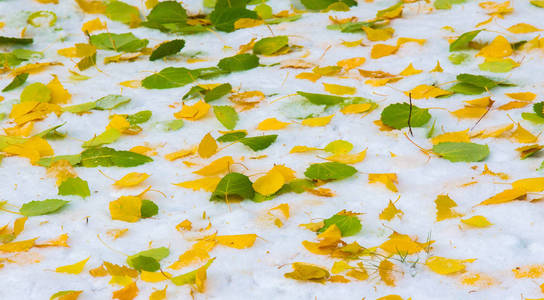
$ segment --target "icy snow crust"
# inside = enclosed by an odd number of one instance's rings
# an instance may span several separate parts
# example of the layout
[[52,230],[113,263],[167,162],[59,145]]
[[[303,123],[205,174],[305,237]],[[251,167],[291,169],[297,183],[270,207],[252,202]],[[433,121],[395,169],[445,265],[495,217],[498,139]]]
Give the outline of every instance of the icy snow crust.
[[[328,16],[347,17],[356,16],[361,20],[372,19],[377,11],[393,5],[394,1],[361,2],[349,12],[306,13],[299,21],[270,26],[275,35],[289,35],[291,44],[303,45],[304,50],[277,57],[261,57],[261,64],[270,64],[311,53],[305,60],[324,66],[333,65],[340,59],[363,56],[368,58],[362,69],[399,73],[410,63],[424,72],[387,86],[374,88],[356,79],[324,78],[315,83],[294,78],[298,70],[261,67],[208,81],[227,82],[244,90],[259,90],[266,94],[276,94],[254,109],[242,112],[236,129],[249,129],[249,136],[262,134],[255,129],[260,121],[270,117],[286,120],[306,115],[306,111],[296,111],[296,96],[271,103],[274,99],[300,91],[324,93],[322,81],[357,87],[357,95],[373,99],[381,106],[367,116],[336,114],[329,126],[312,128],[294,124],[278,132],[278,140],[263,152],[255,154],[239,143],[223,149],[215,158],[230,155],[235,158],[246,157],[243,163],[250,171],[237,164],[233,170],[250,174],[265,172],[275,164],[283,164],[297,171],[298,178],[311,163],[323,162],[315,153],[287,154],[294,145],[322,148],[332,140],[343,139],[352,142],[357,152],[368,148],[366,160],[355,165],[360,173],[350,178],[326,184],[337,194],[332,198],[290,193],[262,203],[247,201],[228,205],[208,201],[210,193],[180,188],[171,184],[199,178],[180,160],[171,163],[163,158],[165,154],[196,145],[208,131],[217,137],[222,127],[212,114],[196,122],[186,121],[181,131],[163,132],[157,122],[173,119],[170,104],[179,101],[192,85],[164,90],[131,89],[120,86],[118,82],[141,79],[168,66],[195,68],[213,66],[221,58],[234,55],[238,47],[252,39],[271,36],[270,30],[264,26],[223,33],[182,36],[187,41],[182,53],[202,52],[201,56],[209,61],[190,64],[183,58],[153,61],[142,59],[129,63],[101,64],[103,58],[116,53],[99,50],[97,59],[100,72],[95,67],[83,72],[92,79],[77,82],[67,79],[73,62],[56,54],[57,50],[87,40],[80,30],[82,23],[98,17],[81,12],[74,1],[62,1],[57,5],[44,5],[28,0],[5,0],[0,3],[0,20],[7,23],[2,35],[17,35],[25,24],[25,11],[52,10],[58,15],[57,29],[28,27],[27,34],[35,39],[32,49],[46,52],[46,61],[59,61],[65,64],[30,77],[28,82],[48,82],[55,73],[72,95],[72,104],[84,103],[109,94],[121,94],[132,99],[130,103],[111,111],[96,111],[80,116],[65,112],[59,119],[53,114],[35,125],[34,133],[66,121],[62,129],[70,134],[67,139],[50,141],[56,155],[81,153],[81,143],[102,132],[108,122],[108,115],[151,110],[153,115],[140,134],[121,138],[110,146],[122,150],[147,143],[159,152],[152,163],[128,169],[115,167],[77,168],[78,175],[89,182],[92,194],[90,198],[62,197],[72,202],[59,214],[30,217],[19,240],[37,237],[46,240],[67,232],[70,248],[54,247],[29,251],[42,262],[27,265],[7,264],[0,272],[0,299],[46,299],[59,290],[84,290],[79,299],[108,299],[120,286],[108,285],[109,277],[91,277],[87,271],[106,261],[124,265],[126,256],[151,247],[167,246],[172,252],[160,265],[169,266],[203,234],[197,232],[179,233],[174,226],[185,219],[191,220],[195,228],[204,228],[208,221],[201,218],[204,211],[218,234],[256,233],[260,236],[253,247],[242,250],[216,246],[210,255],[217,258],[208,270],[206,293],[194,295],[198,299],[372,299],[390,294],[416,299],[513,299],[542,297],[539,279],[515,279],[511,270],[518,266],[543,262],[544,243],[541,230],[544,226],[544,205],[525,201],[483,207],[475,205],[506,188],[497,177],[480,176],[484,163],[454,163],[435,157],[429,159],[398,131],[382,132],[373,123],[388,104],[407,101],[403,92],[423,83],[449,82],[459,73],[487,74],[478,70],[478,60],[472,57],[468,63],[453,65],[449,62],[447,37],[474,30],[476,24],[489,18],[476,1],[424,14],[426,3],[406,5],[402,19],[393,20],[394,38],[384,43],[392,44],[398,36],[427,39],[423,47],[413,43],[404,44],[397,54],[379,59],[370,59],[370,46],[350,48],[339,45],[344,40],[356,40],[365,36],[327,30]],[[305,240],[315,241],[315,233],[297,225],[329,217],[343,209],[360,212],[363,228],[361,233],[343,240],[371,247],[383,243],[394,229],[424,241],[428,235],[434,240],[432,255],[454,258],[478,258],[466,270],[492,275],[499,282],[487,288],[464,286],[455,278],[435,274],[422,264],[400,264],[401,275],[393,287],[385,286],[375,275],[365,281],[320,284],[283,278],[293,262],[307,262],[330,268],[335,260],[308,252],[300,243]],[[30,165],[26,158],[10,157],[3,160],[0,169],[1,198],[16,206],[32,200],[59,198],[54,178],[47,177],[45,168]],[[118,179],[129,172],[144,172],[152,175],[145,183],[167,195],[149,192],[147,196],[161,207],[158,216],[133,223],[112,221],[107,204],[121,196],[138,194],[143,188],[117,189],[98,170]],[[539,159],[520,160],[515,148],[520,146],[505,139],[489,139],[482,142],[489,145],[491,153],[485,162],[492,171],[509,173],[511,180],[538,176]],[[542,51],[526,54],[521,66],[504,75],[519,86],[494,89],[493,98],[499,106],[510,101],[503,93],[527,91],[542,95]],[[507,27],[523,21],[544,29],[544,10],[530,5],[528,1],[513,1],[514,12],[506,18],[493,21],[477,40],[490,41]],[[458,203],[458,212],[485,215],[494,226],[483,229],[460,230],[458,218],[435,223],[435,197],[446,193]],[[380,185],[368,184],[366,173],[398,173],[400,198],[396,205],[405,215],[387,223],[377,216],[397,196]],[[173,39],[173,35],[142,27],[132,29],[99,15],[108,22],[109,33],[133,32],[138,38],[148,38],[151,46]],[[168,299],[190,299],[190,287],[165,282],[153,283],[138,281],[139,299],[146,299],[152,291],[168,285]],[[474,125],[473,119],[459,121],[444,110],[434,109],[430,111],[443,132],[463,130]],[[416,100],[418,107],[440,107],[452,110],[462,108],[462,101],[478,97],[456,95],[445,99]],[[282,203],[289,203],[292,216],[280,229],[263,218],[267,210]],[[55,268],[90,257],[84,272],[79,275],[55,273]],[[478,126],[485,128],[511,122],[504,111],[491,111]],[[8,114],[22,89],[1,93],[6,99],[0,103],[0,111]],[[520,112],[531,111],[530,107],[507,112],[512,118],[536,133],[542,129],[521,119]],[[426,137],[430,124],[425,128],[414,128],[414,140],[424,148],[432,146]],[[109,229],[130,228],[124,237],[113,240],[105,234]],[[268,1],[275,12],[290,8],[290,1]],[[184,6],[193,13],[203,9],[199,1],[185,1]],[[18,216],[0,212],[0,224],[12,223]],[[429,73],[438,59],[444,69],[444,73]],[[5,74],[0,80],[0,86],[6,86],[11,79]],[[511,36],[519,40],[533,38],[535,34]],[[212,160],[190,159],[203,167]],[[181,274],[196,268],[192,266],[169,273]],[[113,250],[109,249],[96,238],[98,233]],[[443,30],[444,25],[455,28],[456,34]],[[124,1],[141,8],[141,1]],[[421,251],[420,262],[424,262],[428,255]],[[247,159],[265,153],[265,159]],[[212,104],[229,104],[227,98]],[[476,179],[477,184],[460,186]],[[8,127],[8,118],[1,125]]]

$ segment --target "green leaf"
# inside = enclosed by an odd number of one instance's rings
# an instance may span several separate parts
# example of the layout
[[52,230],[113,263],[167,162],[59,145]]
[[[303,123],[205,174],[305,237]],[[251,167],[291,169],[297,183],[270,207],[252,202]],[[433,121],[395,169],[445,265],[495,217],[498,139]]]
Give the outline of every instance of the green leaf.
[[253,47],[253,53],[255,54],[268,55],[272,55],[281,50],[285,47],[288,47],[288,36],[276,36],[272,37],[264,38],[256,42]]
[[91,67],[96,65],[96,53],[93,54],[93,55],[86,57],[82,58],[77,64],[77,68],[81,71],[83,71]]
[[482,93],[486,91],[484,88],[465,83],[461,82],[463,83],[458,83],[453,86],[449,88],[449,91],[466,95],[477,95]]
[[186,23],[187,15],[186,11],[181,4],[175,1],[164,1],[158,3],[152,10],[147,17],[147,21],[159,24],[178,23]]
[[176,54],[177,53],[184,47],[185,43],[185,41],[181,39],[175,39],[177,40],[173,40],[165,42],[159,45],[159,47],[154,50],[151,54],[149,58],[150,62],[167,56]]
[[84,167],[92,167],[103,166],[107,167],[111,166],[126,167],[132,167],[144,164],[153,161],[150,157],[144,155],[129,151],[119,151],[112,148],[104,147],[98,148],[91,148],[84,150],[81,154],[81,160],[80,164]]
[[107,95],[95,101],[95,105],[94,109],[101,110],[110,110],[115,108],[123,104],[130,102],[131,100],[130,98],[125,96],[119,95]]
[[140,19],[140,13],[137,7],[130,5],[120,1],[112,1],[107,4],[106,9],[106,15],[109,19],[123,23],[127,25],[134,25],[139,23]]
[[460,4],[466,2],[466,0],[436,0],[434,3],[435,8],[440,9],[451,9],[452,5],[455,4]]
[[166,131],[174,131],[178,130],[183,127],[184,123],[183,120],[179,119],[181,120],[175,120],[167,121],[163,123],[165,126]]
[[489,149],[487,145],[482,145],[473,143],[459,142],[443,142],[445,143],[440,143],[433,146],[432,151],[443,158],[448,160],[452,162],[476,162],[484,160],[489,154]]
[[476,31],[472,31],[464,33],[460,36],[453,42],[450,44],[449,49],[450,52],[455,51],[465,50],[468,49],[469,43],[483,30],[474,30]]
[[154,202],[150,200],[144,199],[143,201],[142,199],[141,212],[141,217],[144,218],[149,218],[158,214],[158,210],[159,208]]
[[232,91],[232,87],[230,83],[226,83],[218,86],[206,92],[204,98],[205,102],[210,102],[218,99],[228,94]]
[[357,5],[357,2],[352,0],[301,0],[301,2],[307,9],[314,10],[321,10],[326,9],[333,4],[338,3],[343,3],[347,5],[348,6],[353,6]]
[[288,186],[291,191],[296,193],[299,194],[304,192],[310,189],[314,188],[315,185],[314,185],[313,181],[306,179],[295,179],[284,186]]
[[265,19],[269,19],[273,17],[273,12],[272,8],[269,5],[262,3],[255,7],[255,11],[259,17],[260,18],[264,20]]
[[66,201],[58,199],[48,199],[41,201],[33,201],[23,204],[19,211],[22,215],[27,216],[36,216],[50,214],[56,212],[66,205],[70,201]]
[[258,16],[256,12],[246,9],[245,6],[241,7],[230,7],[218,8],[216,4],[215,10],[208,16],[211,22],[217,30],[227,32],[231,32],[235,30],[234,25],[236,21],[242,18],[258,19]]
[[152,111],[148,110],[144,110],[131,115],[128,115],[126,118],[128,122],[132,125],[134,125],[144,123],[148,121],[152,116]]
[[533,111],[540,117],[544,118],[544,102],[540,102],[533,104]]
[[454,53],[450,55],[449,56],[448,58],[452,64],[457,65],[461,64],[467,59],[470,57],[468,54],[464,53]]
[[48,157],[41,158],[38,162],[39,165],[45,167],[50,167],[53,163],[58,161],[65,160],[69,162],[72,166],[79,164],[81,161],[81,156],[80,154],[77,154],[73,155],[62,155],[58,156]]
[[385,9],[381,10],[378,11],[376,15],[377,18],[381,18],[382,17],[388,13],[389,13],[403,6],[403,2],[401,1],[400,1],[394,5],[391,6]]
[[137,52],[146,47],[149,41],[146,39],[139,39],[131,33],[124,33],[120,34],[110,33],[103,33],[99,34],[90,36],[90,43],[99,49],[106,50],[111,50],[119,52]]
[[250,148],[254,151],[258,151],[263,150],[269,147],[272,143],[276,141],[277,137],[277,135],[263,135],[265,136],[260,136],[247,138],[243,138],[239,140],[240,142]]
[[[161,247],[159,248],[155,248],[139,252],[133,255],[127,257],[127,263],[130,267],[140,271],[142,270],[150,272],[156,272],[160,267],[159,261],[167,257],[170,253],[169,249],[165,247]],[[151,271],[152,267],[157,267],[155,270]]]
[[297,94],[305,98],[312,103],[318,105],[335,105],[340,104],[346,100],[347,98],[344,97],[321,94],[309,93],[298,91]]
[[139,271],[155,272],[159,270],[160,269],[160,265],[158,261],[154,258],[141,255],[138,256],[131,259],[132,265],[133,268]]
[[86,148],[91,147],[100,146],[105,144],[109,144],[114,142],[120,138],[121,134],[119,130],[114,128],[110,128],[105,131],[99,135],[94,137],[88,141],[84,142],[81,146]]
[[514,62],[514,61],[507,59],[506,60],[494,61],[487,61],[483,63],[479,64],[479,69],[483,71],[487,71],[497,73],[503,73],[511,71],[511,70],[519,65]]
[[214,106],[213,109],[214,109],[214,113],[218,121],[224,126],[228,129],[231,130],[235,127],[238,120],[238,115],[236,111],[230,106]]
[[26,81],[29,75],[29,73],[22,73],[20,74],[19,74],[15,77],[13,79],[7,86],[2,89],[2,92],[6,92],[14,89],[24,84]]
[[73,178],[68,178],[59,185],[58,190],[58,195],[77,195],[85,198],[91,195],[89,187],[88,182],[78,177]]
[[[386,125],[392,127],[396,129],[401,129],[409,126],[408,121],[410,114],[410,105],[407,103],[396,103],[388,106],[382,111],[381,116],[381,121]],[[425,125],[431,118],[431,116],[427,109],[421,109],[416,106],[412,105],[412,110],[410,120],[410,126],[415,127],[421,127]]]
[[455,78],[461,82],[469,84],[486,89],[491,89],[499,85],[496,81],[484,76],[479,75],[475,75],[463,73],[464,74],[460,74]]
[[230,197],[235,197],[245,199],[252,199],[255,193],[251,182],[247,176],[242,174],[233,172],[228,174],[221,179],[211,196],[210,201],[224,201],[228,202]]
[[544,117],[539,116],[537,113],[522,113],[521,116],[524,119],[531,122],[538,124],[544,124]]
[[41,27],[45,25],[46,25],[50,27],[54,25],[55,25],[56,21],[57,21],[57,17],[55,13],[48,11],[36,11],[28,16],[27,21],[27,23],[35,27]]
[[198,71],[185,68],[181,67],[168,67],[157,73],[149,76],[142,80],[142,87],[149,89],[166,89],[180,87],[193,82],[200,76]]
[[[49,299],[50,300],[61,300],[63,299],[62,295],[63,296],[77,292],[83,292],[80,290],[67,290],[63,291],[60,291],[53,294]],[[73,297],[71,296],[67,298],[70,299],[68,298]]]
[[255,68],[259,65],[259,58],[255,55],[246,53],[224,58],[219,61],[218,66],[219,68],[228,72],[232,72],[241,71],[247,70]]
[[537,7],[544,8],[544,0],[534,0],[530,1],[531,4]]
[[38,83],[33,83],[25,87],[25,88],[22,92],[20,98],[21,98],[21,102],[33,101],[42,102],[49,102],[51,99],[51,91],[44,84],[37,82]]
[[237,132],[233,132],[227,133],[217,138],[217,141],[220,142],[232,142],[237,141],[247,136],[247,133],[244,131],[235,131]]
[[338,180],[342,179],[347,178],[357,173],[357,170],[353,167],[342,163],[334,162],[328,162],[324,163],[316,163],[312,164],[307,168],[305,172],[305,176],[311,179],[318,180]]
[[324,226],[319,229],[317,233],[322,233],[332,225],[335,224],[340,230],[343,237],[347,236],[351,236],[355,235],[361,231],[362,227],[360,220],[356,216],[341,214],[336,214],[329,218],[324,220]]
[[0,36],[0,45],[5,44],[19,44],[24,45],[33,43],[33,39],[31,38],[20,38],[10,37]]
[[81,113],[86,112],[96,107],[96,102],[86,102],[88,103],[84,103],[76,105],[62,107],[62,111],[74,113]]
[[35,51],[27,49],[16,49],[12,51],[12,52],[15,57],[22,60],[39,59],[43,58],[44,57],[44,53],[43,52]]

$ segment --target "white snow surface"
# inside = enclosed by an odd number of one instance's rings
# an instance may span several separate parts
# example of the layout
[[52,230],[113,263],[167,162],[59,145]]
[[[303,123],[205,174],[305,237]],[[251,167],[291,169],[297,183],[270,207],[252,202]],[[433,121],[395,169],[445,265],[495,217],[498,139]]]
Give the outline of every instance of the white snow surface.
[[[371,42],[364,39],[365,47],[346,48],[340,44],[343,40],[356,40],[366,36],[327,30],[329,14],[341,18],[355,16],[362,20],[374,18],[376,11],[393,5],[396,1],[361,2],[348,12],[306,13],[296,22],[238,30],[231,33],[211,33],[183,36],[187,44],[181,53],[203,52],[198,56],[209,61],[189,64],[184,56],[150,62],[145,58],[128,63],[102,64],[103,58],[116,53],[98,50],[98,67],[81,72],[92,78],[85,81],[71,81],[67,69],[74,69],[74,62],[56,54],[57,50],[87,40],[80,30],[83,22],[99,17],[108,21],[109,32],[131,32],[141,38],[149,38],[151,47],[176,36],[143,27],[132,29],[99,15],[83,14],[74,1],[62,0],[58,5],[42,4],[29,0],[5,0],[0,2],[0,21],[7,23],[1,34],[16,36],[24,26],[28,11],[52,10],[59,18],[54,28],[28,28],[26,34],[36,39],[31,49],[45,52],[45,61],[59,61],[65,64],[29,77],[29,82],[48,82],[55,73],[72,95],[72,105],[87,102],[109,94],[121,94],[132,98],[131,102],[112,111],[97,111],[82,115],[66,113],[57,118],[53,113],[46,120],[36,123],[34,133],[64,122],[62,129],[70,135],[67,139],[50,141],[56,155],[80,153],[82,142],[103,131],[108,122],[108,115],[151,110],[154,114],[138,136],[124,136],[108,147],[127,150],[136,145],[150,145],[159,151],[153,162],[129,169],[112,167],[76,168],[77,175],[89,183],[92,195],[87,198],[58,196],[55,179],[46,176],[46,168],[31,165],[27,159],[18,157],[4,158],[0,168],[0,198],[17,207],[32,200],[62,198],[72,201],[61,213],[29,218],[18,241],[38,237],[41,242],[67,232],[70,248],[56,247],[30,250],[40,263],[19,265],[7,263],[0,271],[0,299],[47,299],[58,290],[84,290],[79,299],[107,299],[122,286],[108,284],[110,277],[92,277],[87,271],[106,261],[124,265],[126,256],[153,247],[167,246],[172,253],[160,263],[163,267],[171,264],[199,238],[216,231],[221,235],[251,233],[260,236],[253,247],[241,250],[218,246],[209,254],[216,259],[209,269],[205,294],[194,293],[197,299],[373,299],[390,294],[416,299],[513,299],[542,297],[542,279],[515,279],[511,270],[519,266],[544,262],[544,243],[541,230],[544,226],[544,205],[538,202],[519,201],[493,206],[475,205],[506,188],[497,177],[480,176],[485,162],[492,171],[509,173],[511,180],[542,176],[537,170],[542,160],[537,156],[521,161],[515,149],[520,145],[505,139],[474,140],[490,147],[491,155],[482,163],[453,163],[437,157],[429,159],[404,137],[402,131],[382,132],[373,123],[388,104],[408,101],[403,92],[421,84],[443,83],[454,80],[458,73],[473,73],[508,79],[518,86],[493,89],[492,94],[497,107],[510,101],[503,93],[530,91],[542,96],[542,51],[524,52],[512,58],[523,63],[508,73],[496,74],[479,71],[478,65],[484,59],[472,57],[461,65],[450,64],[447,38],[469,31],[489,17],[476,1],[454,6],[451,10],[426,11],[431,5],[422,1],[405,6],[403,18],[391,21],[396,35],[385,44],[393,44],[399,36],[427,39],[424,47],[414,43],[404,44],[397,54],[379,59],[370,59]],[[356,95],[376,101],[380,107],[364,117],[339,113],[337,108],[329,108],[323,115],[336,113],[329,126],[312,128],[294,124],[278,132],[278,140],[263,152],[255,153],[238,143],[224,149],[208,160],[192,157],[197,167],[189,168],[179,160],[171,162],[163,158],[165,154],[197,145],[208,131],[215,137],[224,129],[211,112],[203,120],[188,122],[179,131],[163,132],[157,122],[171,120],[180,107],[172,108],[193,85],[163,90],[132,89],[120,86],[118,82],[141,79],[168,66],[195,68],[215,65],[219,59],[235,54],[239,46],[254,38],[271,37],[271,29],[275,35],[289,35],[290,43],[305,47],[284,56],[261,57],[261,63],[270,64],[309,53],[305,60],[324,66],[335,65],[338,60],[363,56],[368,58],[361,68],[399,74],[409,63],[426,71],[386,86],[375,88],[364,84],[364,79],[323,77],[315,83],[294,78],[300,70],[261,67],[198,83],[228,82],[242,90],[259,90],[271,96],[254,109],[241,112],[236,129],[248,129],[249,137],[264,134],[256,129],[258,123],[271,116],[286,121],[304,116],[308,111],[296,111],[297,97],[273,100],[300,91],[324,93],[322,82],[358,87]],[[336,193],[335,197],[325,198],[306,193],[287,193],[267,202],[257,203],[248,200],[230,205],[208,201],[211,193],[180,188],[171,184],[199,178],[193,171],[219,157],[231,155],[246,166],[234,165],[232,170],[250,175],[265,172],[276,164],[283,164],[295,170],[300,178],[311,163],[324,162],[319,152],[288,154],[295,144],[321,148],[336,139],[351,141],[358,152],[368,148],[366,160],[355,165],[359,172],[354,177],[324,185]],[[307,262],[330,268],[335,260],[308,252],[300,243],[305,240],[316,241],[315,233],[298,226],[329,217],[343,209],[361,213],[362,232],[343,240],[369,247],[380,245],[395,230],[423,241],[430,235],[434,243],[430,254],[422,253],[413,256],[420,264],[397,264],[400,271],[395,287],[386,286],[375,274],[369,280],[322,284],[297,281],[283,277],[293,262]],[[521,21],[544,29],[544,10],[530,5],[528,1],[514,0],[514,13],[490,23],[476,40],[489,41],[501,33],[512,41],[532,39],[537,33],[513,36],[504,29]],[[165,194],[150,192],[145,196],[159,205],[159,215],[133,223],[112,220],[107,204],[121,196],[138,194],[148,185]],[[467,270],[491,275],[498,281],[490,287],[463,286],[457,277],[435,274],[423,264],[428,255],[477,260],[467,265]],[[482,229],[460,229],[458,218],[435,222],[436,210],[434,201],[439,194],[447,194],[458,204],[457,211],[467,215],[485,215],[494,226]],[[166,282],[152,283],[137,281],[140,291],[137,299],[146,299],[152,291],[168,285],[167,299],[190,299],[190,286],[179,286]],[[431,109],[439,132],[458,131],[473,127],[474,120],[458,120],[445,110]],[[120,178],[128,172],[144,172],[152,175],[142,186],[118,190],[99,170],[114,178]],[[444,99],[414,100],[417,106],[454,110],[462,107],[462,101],[479,97],[455,95]],[[393,193],[380,184],[369,184],[366,173],[397,173],[399,194]],[[267,210],[282,203],[289,203],[291,216],[280,229],[265,217]],[[483,128],[511,123],[505,111],[492,110],[477,126]],[[403,217],[387,222],[379,219],[380,212],[400,195],[396,206],[404,212]],[[55,273],[54,268],[79,261],[91,257],[81,275]],[[536,134],[543,128],[521,119],[520,113],[532,111],[529,107],[507,112],[511,118]],[[0,104],[0,112],[9,112],[21,93],[20,89],[1,94],[6,98]],[[433,147],[426,137],[430,123],[423,128],[415,128],[413,140],[423,148]],[[275,13],[291,7],[290,0],[270,0]],[[129,228],[125,236],[115,240],[105,234],[109,229]],[[174,226],[186,218],[196,230],[180,233]],[[183,3],[190,13],[204,11],[200,0]],[[19,216],[0,211],[0,225],[11,223]],[[202,218],[204,211],[214,227],[205,234],[196,229],[207,227],[208,220]],[[166,270],[175,275],[183,274],[200,266],[194,265],[180,270]],[[441,73],[429,73],[438,59],[445,70]],[[6,86],[12,79],[4,74],[0,79],[0,86]],[[148,13],[139,1],[125,1],[140,7],[144,15]],[[225,98],[211,104],[226,105],[231,103]],[[11,127],[10,120],[6,117],[1,127]],[[443,26],[451,26],[456,32],[444,31]],[[266,153],[266,158],[248,159]],[[479,183],[461,187],[472,180]],[[110,249],[97,239],[101,236]]]

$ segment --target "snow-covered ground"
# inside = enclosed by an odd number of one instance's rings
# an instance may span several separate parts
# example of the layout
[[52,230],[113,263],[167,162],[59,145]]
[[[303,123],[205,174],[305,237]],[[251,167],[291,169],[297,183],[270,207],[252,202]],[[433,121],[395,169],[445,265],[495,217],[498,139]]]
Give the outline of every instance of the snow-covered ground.
[[[121,94],[133,100],[110,111],[93,110],[87,114],[50,114],[45,120],[36,122],[32,134],[63,123],[59,131],[67,133],[67,138],[48,140],[56,155],[78,154],[83,150],[81,143],[104,131],[111,115],[151,110],[153,115],[138,135],[125,135],[107,146],[123,151],[142,144],[157,151],[152,162],[132,168],[106,167],[74,167],[78,177],[88,181],[91,197],[58,196],[56,178],[47,175],[47,169],[18,156],[4,157],[0,167],[0,200],[9,202],[3,208],[14,211],[29,201],[56,198],[70,201],[66,208],[55,214],[28,217],[24,229],[14,241],[38,238],[36,244],[67,234],[69,247],[34,247],[25,252],[0,252],[0,299],[46,299],[61,290],[83,290],[78,299],[107,299],[124,285],[110,283],[111,276],[95,277],[88,273],[105,261],[120,265],[126,264],[126,256],[151,248],[168,247],[171,254],[161,261],[161,269],[174,277],[202,266],[207,260],[174,270],[168,268],[199,239],[215,233],[219,235],[258,234],[254,245],[243,250],[217,245],[208,255],[216,258],[207,271],[205,289],[201,294],[191,285],[177,286],[168,280],[150,283],[133,277],[140,292],[135,299],[147,299],[152,292],[166,287],[167,299],[269,299],[374,299],[395,293],[404,299],[527,299],[544,297],[540,285],[544,283],[543,203],[536,201],[515,201],[494,205],[476,205],[509,187],[510,181],[541,176],[539,153],[521,161],[516,148],[527,145],[504,137],[471,140],[489,146],[490,154],[483,162],[451,162],[436,155],[425,156],[405,135],[425,150],[433,147],[428,135],[434,122],[434,135],[471,129],[470,133],[514,122],[538,136],[543,126],[524,120],[520,113],[533,112],[532,104],[520,109],[500,110],[496,108],[513,100],[504,93],[533,92],[538,103],[543,93],[543,48],[515,51],[511,58],[521,65],[506,73],[489,73],[477,68],[484,59],[475,55],[478,50],[467,50],[468,60],[456,66],[450,62],[449,41],[468,31],[484,29],[474,40],[487,44],[500,34],[513,42],[531,40],[540,33],[514,34],[505,29],[522,22],[544,29],[544,10],[524,0],[511,1],[514,11],[476,28],[477,24],[491,18],[487,11],[471,0],[442,11],[423,1],[405,3],[402,17],[390,21],[395,34],[387,41],[370,42],[364,33],[344,33],[326,29],[330,16],[340,19],[355,16],[361,21],[375,18],[376,12],[397,3],[389,0],[361,1],[347,12],[307,12],[298,21],[241,29],[230,33],[218,32],[181,36],[186,44],[181,53],[163,60],[149,61],[146,55],[131,62],[103,64],[104,57],[115,55],[114,51],[97,50],[97,66],[80,72],[74,65],[79,60],[58,56],[57,50],[88,42],[81,30],[82,24],[97,17],[106,22],[110,33],[132,32],[136,37],[149,39],[149,48],[178,36],[143,27],[132,28],[101,15],[84,14],[73,0],[60,0],[58,4],[44,4],[30,0],[4,0],[0,2],[0,36],[18,36],[26,25],[25,36],[34,37],[34,43],[26,48],[45,53],[40,62],[63,62],[30,76],[27,83],[48,83],[54,73],[72,96],[70,105],[84,103],[112,94]],[[235,129],[246,129],[249,137],[277,133],[278,138],[269,148],[256,153],[240,143],[219,143],[219,152],[207,159],[194,154],[171,162],[164,155],[197,146],[208,132],[217,139],[225,129],[211,111],[203,118],[195,121],[186,120],[178,131],[164,131],[162,122],[175,119],[173,114],[181,109],[181,98],[194,84],[166,90],[123,87],[120,82],[142,79],[168,66],[195,68],[215,66],[220,59],[236,54],[240,45],[269,36],[288,35],[290,44],[302,47],[280,56],[261,56],[261,64],[269,65],[296,58],[321,66],[331,66],[346,58],[365,57],[366,61],[358,68],[398,74],[410,64],[423,72],[383,86],[369,86],[355,68],[340,76],[325,76],[315,82],[294,77],[301,72],[312,72],[293,68],[261,67],[195,83],[230,83],[235,91],[260,91],[268,96],[254,108],[241,111]],[[278,163],[292,169],[300,179],[310,164],[326,162],[327,152],[288,153],[295,145],[324,148],[329,142],[341,139],[354,144],[353,154],[368,149],[364,161],[352,165],[359,171],[354,176],[322,185],[336,195],[327,198],[309,193],[286,193],[264,202],[243,201],[229,204],[208,201],[211,193],[178,187],[172,184],[202,178],[192,172],[223,156],[232,156],[235,163],[230,170],[248,175],[253,182]],[[369,279],[361,280],[339,273],[350,281],[317,283],[286,278],[293,262],[311,263],[329,270],[340,259],[312,253],[302,245],[303,241],[317,242],[316,233],[298,225],[325,220],[343,209],[358,213],[363,229],[355,235],[341,238],[347,243],[355,241],[367,248],[380,246],[395,231],[423,243],[429,239],[435,242],[429,247],[405,258],[394,255],[389,259],[395,266],[393,287],[381,280],[372,260],[366,265]],[[511,82],[517,86],[499,87],[480,95],[455,94],[449,97],[412,100],[419,108],[430,108],[432,120],[409,136],[408,129],[383,131],[374,123],[388,104],[409,101],[404,93],[421,84],[436,84],[446,90],[460,73],[479,74]],[[327,108],[303,103],[300,96],[284,97],[300,91],[326,94],[322,82],[356,87],[355,95],[373,100],[379,106],[368,114],[342,114],[337,106]],[[131,223],[112,219],[107,205],[120,197],[139,194],[149,186],[153,188],[144,195],[159,206],[158,215]],[[448,112],[462,108],[464,101],[490,96],[496,103],[475,127],[477,119],[458,119]],[[467,263],[464,271],[441,276],[424,264],[431,256],[476,260]],[[426,39],[425,44],[404,43],[395,54],[374,60],[369,56],[374,43],[394,45],[399,37]],[[436,196],[447,195],[456,202],[459,216],[436,222]],[[33,27],[26,24],[28,13],[41,10],[53,11],[58,19],[54,27]],[[0,112],[6,113],[2,128],[14,126],[8,115],[24,88],[1,93]],[[109,177],[118,179],[130,172],[148,173],[151,177],[134,188],[117,188]],[[397,173],[397,193],[368,180],[368,173]],[[301,119],[312,113],[316,116],[335,115],[327,126],[311,127],[300,125]],[[272,117],[292,123],[282,130],[257,131],[258,123]],[[75,275],[55,272],[56,268],[89,258],[82,273]],[[493,225],[485,228],[472,228],[459,221],[477,215],[485,216]],[[268,0],[274,12],[304,7],[297,1]],[[277,227],[269,209],[288,203],[290,217],[280,216],[283,226]],[[404,213],[387,222],[378,215],[396,198],[395,207]],[[199,0],[182,3],[189,13],[208,12]],[[0,210],[0,227],[8,223],[10,228],[19,215]],[[540,264],[530,276],[516,276],[514,269]],[[485,165],[494,172],[508,174],[508,180],[482,174]],[[69,70],[91,77],[86,81],[71,80]],[[191,230],[177,230],[175,226],[186,219],[192,223]],[[0,87],[6,86],[12,79],[8,71],[0,77]],[[361,39],[363,46],[345,47],[341,42]],[[125,1],[147,14],[143,1]],[[129,229],[116,240],[108,232],[115,229]],[[233,105],[226,96],[211,105]],[[480,276],[480,280],[468,285],[466,276]],[[444,72],[430,72],[439,61]],[[1,44],[2,53],[14,48]],[[202,62],[187,61],[192,54]]]

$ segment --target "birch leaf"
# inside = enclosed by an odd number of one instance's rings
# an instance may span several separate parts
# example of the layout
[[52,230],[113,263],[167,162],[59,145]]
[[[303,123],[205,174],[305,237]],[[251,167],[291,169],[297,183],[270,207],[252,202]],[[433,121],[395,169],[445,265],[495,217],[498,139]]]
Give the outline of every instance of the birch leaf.
[[76,275],[81,273],[87,262],[90,258],[91,257],[88,258],[83,260],[79,262],[73,264],[60,267],[56,268],[55,272],[61,273],[74,274]]
[[19,211],[22,215],[27,216],[37,216],[41,215],[50,214],[58,211],[66,205],[70,201],[66,201],[58,199],[49,199],[41,201],[33,201],[23,204]]
[[89,187],[87,181],[83,180],[78,177],[73,178],[68,178],[59,185],[58,190],[58,195],[77,195],[85,198],[91,195]]

